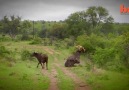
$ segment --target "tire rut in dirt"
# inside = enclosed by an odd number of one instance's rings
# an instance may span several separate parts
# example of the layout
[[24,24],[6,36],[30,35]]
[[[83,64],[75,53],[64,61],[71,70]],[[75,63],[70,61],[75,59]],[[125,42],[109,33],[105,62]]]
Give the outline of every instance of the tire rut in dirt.
[[75,90],[91,90],[89,86],[82,80],[74,73],[69,70],[71,68],[67,68],[60,66],[62,65],[56,64],[54,65],[59,68],[63,71],[63,73],[69,77],[74,81],[75,85],[76,85]]
[[48,77],[50,80],[50,85],[48,89],[49,90],[59,90],[58,86],[57,85],[58,80],[57,79],[57,72],[55,68],[53,67],[51,71],[52,72],[48,72],[48,70],[44,70],[42,71],[43,75],[48,76]]

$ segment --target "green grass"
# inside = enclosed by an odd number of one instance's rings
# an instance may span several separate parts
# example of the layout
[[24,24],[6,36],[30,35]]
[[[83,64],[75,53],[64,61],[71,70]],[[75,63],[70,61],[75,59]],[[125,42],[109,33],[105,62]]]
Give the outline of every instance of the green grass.
[[[51,72],[53,62],[54,62],[56,56],[60,63],[62,63],[63,66],[64,59],[63,59],[67,53],[67,50],[64,50],[61,52],[65,54],[63,55],[61,55],[57,53],[51,54],[47,52],[44,50],[44,46],[40,45],[29,45],[29,42],[13,42],[9,41],[11,42],[2,42],[2,45],[6,47],[8,49],[12,51],[15,53],[16,63],[13,63],[15,64],[10,66],[10,64],[13,62],[7,62],[6,59],[0,60],[1,61],[0,68],[1,72],[0,73],[0,78],[5,78],[0,81],[0,89],[7,90],[8,90],[9,87],[12,90],[18,90],[16,89],[23,90],[47,90],[49,86],[50,82],[49,78],[45,76],[42,75],[41,67],[39,66],[38,70],[36,67],[37,65],[37,60],[33,58],[33,60],[32,61],[26,60],[22,60],[21,55],[22,51],[26,50],[30,52],[37,51],[35,52],[47,53],[49,57],[49,65],[48,63],[49,70],[47,71]],[[59,81],[58,85],[60,89],[61,90],[73,90],[74,86],[73,82],[72,81],[69,77],[65,76],[62,71],[57,69],[59,74]],[[50,48],[54,50],[54,47],[52,46],[45,46],[49,48]],[[59,50],[55,49],[56,52],[59,52]],[[4,87],[5,86],[7,87]]]
[[72,79],[65,75],[61,70],[62,69],[56,68],[57,72],[58,70],[58,76],[57,74],[58,80],[58,85],[60,90],[74,90],[75,88],[74,81],[73,83]]
[[11,65],[12,62],[7,62],[6,60],[6,62],[1,60],[0,63],[0,90],[47,90],[49,86],[49,82],[50,82],[48,77],[42,75],[42,73],[41,73],[39,68],[38,70],[35,66],[35,63],[33,62],[28,61],[24,62],[26,61],[21,61],[14,63]]
[[[37,60],[35,59],[31,60],[33,61],[25,60],[23,61],[21,58],[21,52],[24,50],[26,50],[30,52],[34,52],[35,51],[43,53],[47,53],[49,57],[49,65],[48,63],[49,70],[48,70],[50,73],[53,66],[53,62],[55,62],[55,57],[62,68],[63,66],[64,68],[64,62],[65,62],[67,57],[71,55],[70,53],[71,53],[70,49],[57,49],[52,46],[34,45],[29,45],[29,41],[19,42],[15,42],[11,41],[9,42],[1,42],[1,45],[6,46],[4,47],[10,50],[11,50],[14,56],[11,56],[15,58],[15,62],[8,60],[6,60],[10,58],[6,58],[0,57],[0,90],[9,90],[7,89],[14,90],[47,90],[49,86],[50,82],[50,79],[42,74],[41,68],[39,65],[39,68],[36,68],[37,64]],[[75,73],[79,77],[83,80],[90,85],[93,90],[129,90],[129,74],[128,69],[126,72],[122,72],[108,71],[100,69],[97,69],[97,71],[92,71],[90,70],[91,68],[88,69],[88,66],[86,66],[87,59],[85,57],[81,57],[82,66],[79,66],[71,68],[70,70]],[[75,86],[73,85],[75,85],[71,78],[65,75],[61,69],[56,67],[57,72],[58,74],[57,79],[58,77],[58,85],[60,90],[74,90]],[[56,52],[60,52],[58,53],[51,54],[44,50],[44,48],[48,48],[52,49]]]
[[104,73],[106,75],[108,79],[106,80],[107,79],[102,79],[102,81],[100,77],[100,79],[96,78],[98,84],[101,84],[102,88],[101,90],[128,90],[129,88],[129,75],[115,72],[107,71]]
[[107,71],[99,69],[96,71],[87,71],[87,68],[85,67],[78,67],[80,66],[72,68],[72,71],[75,73],[92,87],[93,90],[128,90],[129,88],[129,74],[127,74],[111,71]]

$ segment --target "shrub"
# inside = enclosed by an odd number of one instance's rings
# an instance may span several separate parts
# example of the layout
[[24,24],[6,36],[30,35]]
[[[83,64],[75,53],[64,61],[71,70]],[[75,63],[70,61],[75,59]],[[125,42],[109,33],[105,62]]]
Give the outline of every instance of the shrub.
[[86,35],[80,35],[82,36],[78,36],[77,39],[76,43],[79,45],[81,45],[86,48],[87,53],[88,52],[92,52],[92,51],[94,48],[92,44],[91,45],[90,37]]
[[9,54],[10,54],[10,50],[9,52],[4,46],[0,46],[0,55],[4,57]]
[[24,34],[21,36],[21,40],[31,40],[32,37],[26,34]]
[[94,35],[96,34],[92,34],[89,36],[88,37],[85,33],[84,35],[78,36],[77,39],[76,43],[83,46],[84,47],[85,47],[87,52],[90,53],[94,53],[94,52],[97,47],[104,48],[106,45],[106,40],[100,36]]
[[26,60],[30,59],[30,57],[31,53],[27,50],[23,50],[21,53],[21,58],[23,61]]
[[71,38],[65,38],[64,41],[66,45],[65,44],[66,48],[68,48],[71,46],[74,46],[74,41],[75,41],[73,37],[69,37]]
[[0,35],[0,42],[7,41],[13,40],[9,37],[10,36],[5,35]]
[[114,60],[115,58],[115,49],[113,48],[107,48],[103,49],[101,48],[96,48],[96,50],[93,56],[94,63],[98,64],[98,65],[103,67],[106,63]]
[[102,67],[106,69],[113,70],[117,70],[121,71],[122,70],[126,67],[129,67],[129,42],[128,44],[129,40],[129,33],[125,33],[127,34],[124,34],[120,36],[111,36],[111,34],[107,36],[98,36],[94,34],[89,35],[91,36],[84,35],[78,36],[77,41],[76,43],[81,45],[85,47],[87,52],[90,57],[89,59],[91,59],[93,63],[99,66],[100,67]]
[[15,61],[15,53],[13,53],[13,52],[6,49],[5,46],[0,46],[0,57],[5,58],[7,59],[5,60],[14,61]]
[[32,40],[29,44],[42,44],[42,39],[40,38],[36,38]]

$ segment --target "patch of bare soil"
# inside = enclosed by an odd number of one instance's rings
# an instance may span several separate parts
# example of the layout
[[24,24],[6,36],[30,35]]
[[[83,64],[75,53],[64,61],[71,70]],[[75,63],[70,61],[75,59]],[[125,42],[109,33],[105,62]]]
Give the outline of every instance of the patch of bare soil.
[[55,53],[48,48],[46,47],[43,49],[50,54],[54,54]]
[[50,81],[50,85],[48,89],[49,90],[59,90],[57,84],[57,72],[55,68],[53,67],[51,71],[52,72],[48,72],[48,70],[43,70],[42,72],[44,75],[49,77]]
[[54,51],[56,50],[50,49],[52,48],[45,47],[44,50],[50,54],[55,54],[53,53],[59,54],[61,53]]

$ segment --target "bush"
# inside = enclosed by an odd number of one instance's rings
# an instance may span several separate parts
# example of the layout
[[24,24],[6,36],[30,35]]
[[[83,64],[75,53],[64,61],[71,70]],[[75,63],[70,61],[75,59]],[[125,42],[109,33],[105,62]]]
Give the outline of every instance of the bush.
[[66,48],[69,48],[70,46],[74,46],[74,41],[75,41],[73,37],[69,37],[71,38],[65,38],[64,41]]
[[0,55],[4,57],[8,55],[9,53],[10,55],[10,51],[8,51],[4,46],[0,46]]
[[94,48],[92,44],[91,45],[90,37],[86,35],[82,35],[77,37],[77,42],[76,40],[77,45],[81,45],[81,46],[85,47],[87,52],[92,52],[92,51]]
[[29,44],[42,44],[42,39],[40,38],[36,38],[32,40]]
[[7,59],[5,60],[14,61],[15,61],[15,53],[13,53],[13,52],[6,49],[5,46],[0,46],[0,57],[5,58]]
[[100,48],[96,48],[96,50],[93,56],[94,63],[95,63],[102,67],[108,62],[113,61],[115,58],[115,49],[113,48],[106,48],[104,49]]
[[0,42],[7,41],[13,40],[9,37],[10,36],[5,35],[0,35]]
[[94,52],[97,47],[104,48],[106,45],[106,40],[100,36],[94,35],[96,34],[92,34],[89,36],[88,37],[85,33],[84,35],[78,36],[77,39],[76,43],[83,46],[84,47],[85,47],[87,52],[90,53],[94,53]]
[[121,71],[125,70],[125,68],[124,64],[121,64],[123,63],[119,60],[117,61],[116,59],[115,61],[111,61],[106,63],[105,68],[106,66],[106,69],[114,71]]
[[23,50],[21,53],[21,59],[24,61],[30,59],[31,53],[27,50]]
[[30,35],[24,34],[21,36],[21,40],[31,40],[33,38],[29,36]]

